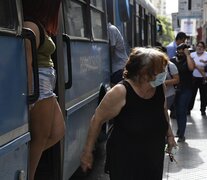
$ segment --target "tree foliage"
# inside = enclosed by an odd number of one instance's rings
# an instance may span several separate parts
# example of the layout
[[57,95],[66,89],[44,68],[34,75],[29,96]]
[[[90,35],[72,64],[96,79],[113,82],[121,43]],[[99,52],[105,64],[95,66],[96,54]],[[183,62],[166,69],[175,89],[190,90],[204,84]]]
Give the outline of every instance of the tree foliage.
[[168,18],[164,16],[158,16],[158,20],[159,20],[162,26],[162,34],[158,36],[159,43],[160,41],[164,47],[165,46],[167,45],[174,40],[174,33],[172,27],[171,19]]

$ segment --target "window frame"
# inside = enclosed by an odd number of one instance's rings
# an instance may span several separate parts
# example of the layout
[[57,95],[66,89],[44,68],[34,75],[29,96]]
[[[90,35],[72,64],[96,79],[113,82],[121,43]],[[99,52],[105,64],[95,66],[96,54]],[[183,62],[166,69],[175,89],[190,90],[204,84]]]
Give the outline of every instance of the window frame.
[[106,12],[106,4],[104,0],[102,1],[104,1],[103,4],[103,9],[100,9],[95,6],[94,5],[90,3],[90,7],[91,21],[92,19],[92,11],[93,11],[100,14],[101,16],[102,30],[102,34],[103,32],[102,38],[96,38],[95,39],[92,25],[92,21],[91,23],[92,39],[96,41],[105,40],[107,40],[107,27]]
[[0,25],[0,35],[11,35],[20,36],[22,32],[23,23],[22,6],[21,1],[19,0],[14,0],[16,1],[10,0],[5,0],[3,1],[7,1],[5,2],[9,4],[9,9],[4,12],[11,12],[10,15],[11,17],[8,21],[8,18],[5,13],[5,16],[8,22],[9,22],[7,27],[2,27],[4,26]]
[[66,1],[70,1],[81,6],[82,13],[83,13],[81,18],[80,16],[78,17],[82,19],[84,28],[84,37],[73,35],[70,34],[66,27],[68,22],[66,22],[67,20],[67,18],[65,18],[68,12],[65,12],[65,7],[62,7],[63,15],[63,28],[65,33],[72,39],[78,39],[86,41],[89,41],[91,36],[89,33],[90,31],[88,24],[90,24],[86,21],[87,20],[82,17],[86,16],[86,17],[88,16],[87,11],[88,7],[87,9],[87,3],[85,1],[81,0],[66,0],[62,2],[62,6],[64,6]]
[[[66,15],[65,9],[63,6],[63,21],[64,31],[70,38],[71,40],[90,41],[95,41],[108,42],[107,31],[107,27],[106,8],[106,2],[107,1],[103,0],[103,9],[97,8],[92,2],[92,0],[69,0],[72,1],[74,3],[79,4],[81,5],[83,14],[82,20],[83,20],[85,35],[84,37],[71,35],[72,34],[67,34],[68,33],[66,30],[66,23],[67,23],[65,19]],[[101,14],[102,30],[103,34],[102,39],[96,38],[94,37],[92,23],[92,10]],[[64,0],[62,4],[64,7],[64,2],[68,0]],[[84,17],[88,17],[89,18],[84,18]],[[86,9],[83,9],[84,8]]]

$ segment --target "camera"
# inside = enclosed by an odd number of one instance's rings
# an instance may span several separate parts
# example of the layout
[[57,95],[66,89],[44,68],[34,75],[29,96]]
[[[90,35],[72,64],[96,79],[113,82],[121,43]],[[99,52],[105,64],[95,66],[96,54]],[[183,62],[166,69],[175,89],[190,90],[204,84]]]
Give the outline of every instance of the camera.
[[189,48],[189,46],[187,44],[183,43],[181,43],[181,44],[177,46],[177,50],[182,50],[180,49],[184,50],[185,48]]

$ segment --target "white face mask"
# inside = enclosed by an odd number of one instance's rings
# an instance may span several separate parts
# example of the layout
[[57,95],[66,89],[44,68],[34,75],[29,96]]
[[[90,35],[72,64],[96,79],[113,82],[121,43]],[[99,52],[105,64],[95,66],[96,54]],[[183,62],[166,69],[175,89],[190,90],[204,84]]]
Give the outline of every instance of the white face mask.
[[166,78],[167,72],[163,71],[165,72],[160,73],[156,75],[156,79],[154,81],[150,81],[150,85],[153,87],[156,87],[164,83],[164,82]]

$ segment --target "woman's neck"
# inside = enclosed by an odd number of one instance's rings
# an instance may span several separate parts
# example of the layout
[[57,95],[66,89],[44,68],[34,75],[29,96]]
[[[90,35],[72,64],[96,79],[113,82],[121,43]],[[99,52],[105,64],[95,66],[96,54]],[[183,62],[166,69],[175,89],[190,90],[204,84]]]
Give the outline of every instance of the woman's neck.
[[129,82],[136,93],[141,97],[145,99],[149,99],[150,98],[154,95],[155,91],[156,88],[152,87],[149,82],[145,82],[141,83],[130,80],[129,81]]

